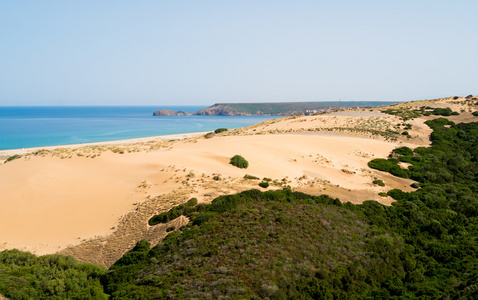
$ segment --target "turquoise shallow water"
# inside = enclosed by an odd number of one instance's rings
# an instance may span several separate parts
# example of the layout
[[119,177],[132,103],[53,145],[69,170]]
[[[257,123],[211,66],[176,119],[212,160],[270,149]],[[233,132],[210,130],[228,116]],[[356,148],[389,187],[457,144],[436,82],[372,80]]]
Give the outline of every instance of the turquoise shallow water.
[[208,131],[223,127],[231,129],[252,125],[274,117],[252,116],[179,116],[157,117],[152,116],[153,111],[163,108],[193,112],[206,107],[200,106],[174,106],[167,107],[135,106],[127,107],[0,107],[0,150],[73,144],[119,140],[153,136]]

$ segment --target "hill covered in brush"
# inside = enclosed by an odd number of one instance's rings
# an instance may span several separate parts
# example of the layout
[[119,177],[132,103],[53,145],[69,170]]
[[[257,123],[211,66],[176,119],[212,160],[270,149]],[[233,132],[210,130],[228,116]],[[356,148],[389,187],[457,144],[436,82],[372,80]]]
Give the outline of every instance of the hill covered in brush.
[[[209,107],[190,114],[193,115],[214,115],[227,116],[250,115],[284,116],[298,113],[302,114],[308,112],[322,112],[343,108],[372,107],[376,107],[382,105],[389,105],[397,102],[354,101],[325,101],[321,102],[281,102],[259,103],[217,103]],[[175,112],[170,110],[158,110],[153,113],[154,116],[186,115],[186,113],[182,111]]]

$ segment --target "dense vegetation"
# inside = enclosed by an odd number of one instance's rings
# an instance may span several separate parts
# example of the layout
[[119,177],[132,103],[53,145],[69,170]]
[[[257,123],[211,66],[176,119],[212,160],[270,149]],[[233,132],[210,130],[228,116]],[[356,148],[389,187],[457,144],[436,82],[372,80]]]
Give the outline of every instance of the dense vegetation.
[[411,194],[392,189],[388,194],[398,200],[393,206],[389,207],[368,200],[362,205],[343,204],[326,196],[315,197],[293,192],[289,190],[260,192],[254,190],[231,196],[220,197],[209,206],[200,206],[190,216],[193,222],[181,232],[176,232],[151,250],[143,249],[141,261],[129,265],[119,260],[108,276],[107,291],[116,297],[129,295],[194,297],[203,298],[226,296],[239,298],[268,297],[272,299],[300,298],[304,299],[321,298],[325,299],[342,298],[358,299],[369,298],[451,298],[472,298],[478,287],[478,247],[476,241],[478,234],[478,164],[478,123],[455,125],[444,118],[427,122],[434,129],[432,147],[412,150],[405,147],[396,149],[389,160],[383,160],[391,165],[401,160],[412,163],[410,170],[402,169],[405,175],[419,179],[421,188]]
[[243,157],[239,155],[234,155],[230,160],[230,164],[239,168],[247,168],[249,164],[247,160]]
[[449,108],[440,108],[424,107],[419,108],[421,109],[409,110],[407,109],[391,108],[381,112],[397,116],[401,118],[405,121],[411,119],[419,117],[422,115],[428,116],[432,115],[441,116],[460,115],[458,112],[454,112]]
[[[440,118],[426,123],[433,129],[432,147],[411,149],[404,147],[395,149],[388,159],[370,161],[370,166],[419,181],[415,192],[407,193],[394,189],[387,193],[398,201],[392,206],[384,206],[374,201],[367,201],[360,205],[344,204],[327,196],[312,196],[288,190],[262,192],[254,190],[217,198],[210,205],[198,204],[194,199],[150,220],[150,224],[165,222],[181,215],[189,217],[191,221],[188,225],[170,233],[162,242],[152,248],[146,240],[140,242],[105,274],[90,272],[94,285],[99,275],[107,294],[113,299],[195,298],[200,299],[222,298],[239,299],[249,298],[294,299],[474,299],[478,290],[478,152],[478,123],[454,124],[446,119]],[[0,277],[6,272],[17,259],[0,264]],[[9,292],[16,291],[1,286],[0,292],[14,299]],[[400,161],[409,163],[410,167],[405,169],[397,165]],[[21,280],[25,286],[31,286],[27,278]]]
[[192,198],[187,202],[183,204],[174,207],[168,211],[152,217],[149,221],[149,225],[151,226],[156,225],[162,223],[168,223],[168,222],[177,218],[182,215],[187,215],[193,208],[193,207],[197,205],[198,201],[196,198]]
[[84,263],[78,263],[74,258],[58,255],[49,255],[38,257],[30,253],[22,252],[18,250],[6,250],[0,253],[0,293],[11,299],[107,299],[107,295],[103,293],[103,287],[100,282],[100,278],[105,274],[106,270],[100,266]]
[[[329,102],[293,102],[271,103],[218,103],[218,105],[225,105],[240,113],[253,114],[276,115],[288,115],[299,112],[303,112],[307,110],[318,110],[330,108],[353,107],[374,107],[380,104],[385,104],[384,102],[376,103],[378,102],[362,101],[331,101]],[[394,102],[388,102],[391,104]]]

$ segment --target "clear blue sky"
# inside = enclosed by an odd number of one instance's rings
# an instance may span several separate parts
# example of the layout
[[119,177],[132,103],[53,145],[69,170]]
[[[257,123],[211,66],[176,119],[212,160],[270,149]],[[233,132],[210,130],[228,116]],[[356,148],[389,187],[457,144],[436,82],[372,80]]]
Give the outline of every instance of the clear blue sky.
[[255,102],[290,101],[381,100],[402,101],[459,95],[478,94],[478,1],[419,1],[325,1],[281,0],[209,1],[42,1],[2,0],[0,4],[0,105],[208,105],[217,102]]

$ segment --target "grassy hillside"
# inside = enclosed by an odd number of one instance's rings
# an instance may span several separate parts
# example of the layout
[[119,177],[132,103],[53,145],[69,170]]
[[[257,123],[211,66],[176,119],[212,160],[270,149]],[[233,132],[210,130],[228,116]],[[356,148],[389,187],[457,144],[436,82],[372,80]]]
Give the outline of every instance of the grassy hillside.
[[288,115],[297,112],[303,112],[307,110],[317,110],[326,109],[330,107],[374,107],[380,105],[389,105],[396,102],[383,102],[359,101],[331,101],[329,102],[297,102],[289,103],[285,102],[281,103],[280,102],[276,103],[219,103],[217,104],[227,106],[239,113],[252,114],[277,115]]
[[[415,149],[401,148],[394,151],[389,159],[375,160],[370,166],[405,177],[411,177],[419,182],[417,190],[408,194],[394,189],[387,193],[398,201],[389,207],[367,200],[363,205],[342,204],[339,200],[324,196],[315,197],[289,190],[263,192],[252,190],[235,195],[221,196],[208,205],[199,204],[194,200],[152,219],[151,224],[165,222],[180,215],[187,215],[192,222],[182,228],[171,228],[172,232],[160,243],[151,248],[148,242],[141,241],[106,272],[86,270],[85,274],[71,271],[71,278],[88,279],[96,292],[99,277],[106,293],[113,299],[325,299],[475,299],[478,288],[478,123],[454,124],[446,119],[440,118],[426,123],[434,130],[432,147]],[[13,255],[10,259],[0,259],[0,293],[15,299],[27,299],[19,296],[20,292],[38,299],[36,288],[41,285],[33,279],[45,265],[30,258],[34,267],[19,270],[24,260],[21,255]],[[398,172],[398,161],[409,162],[411,167]],[[59,273],[46,272],[41,276],[53,280]],[[53,297],[56,290],[45,285],[49,294],[44,299]],[[86,285],[75,285],[70,292],[80,292]],[[72,264],[74,270],[81,269],[79,265]]]

